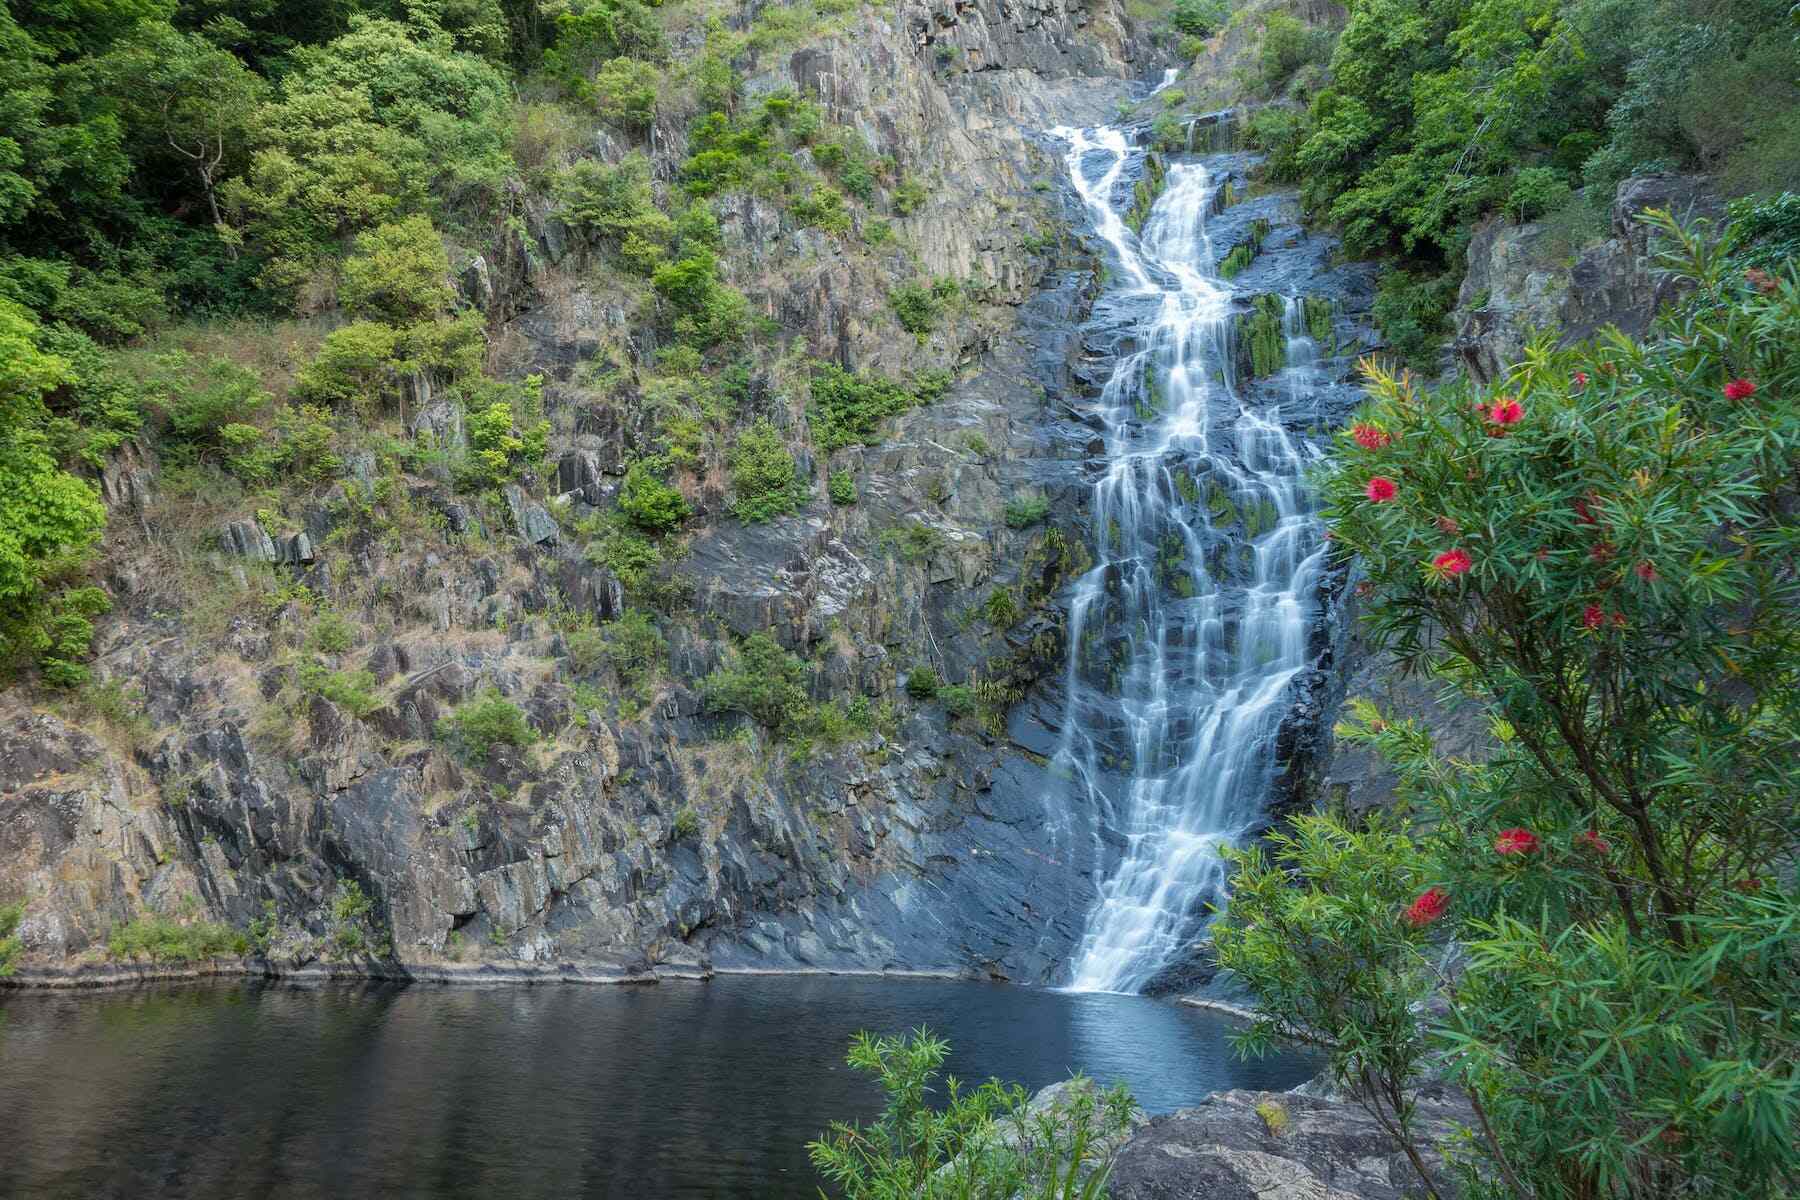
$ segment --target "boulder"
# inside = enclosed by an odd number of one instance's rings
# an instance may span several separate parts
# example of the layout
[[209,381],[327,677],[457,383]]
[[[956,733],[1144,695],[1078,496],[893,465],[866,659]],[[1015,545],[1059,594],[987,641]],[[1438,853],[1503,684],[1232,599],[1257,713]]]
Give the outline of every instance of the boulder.
[[219,538],[221,548],[230,554],[253,561],[278,562],[278,553],[274,542],[256,521],[246,519],[229,522],[221,527]]
[[[1349,1100],[1306,1095],[1235,1090],[1215,1094],[1197,1106],[1153,1119],[1126,1143],[1116,1158],[1108,1189],[1113,1200],[1417,1200],[1427,1194],[1407,1156],[1367,1111]],[[1441,1088],[1420,1094],[1417,1115],[1428,1140],[1448,1136],[1459,1123],[1472,1119],[1466,1100]],[[1455,1196],[1439,1155],[1429,1151],[1425,1159],[1442,1196]]]

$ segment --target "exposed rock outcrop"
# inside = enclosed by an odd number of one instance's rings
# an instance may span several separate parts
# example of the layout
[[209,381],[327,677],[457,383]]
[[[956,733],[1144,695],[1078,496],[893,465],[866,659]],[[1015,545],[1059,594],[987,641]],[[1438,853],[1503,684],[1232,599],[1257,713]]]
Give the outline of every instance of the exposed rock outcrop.
[[[1426,1194],[1415,1169],[1397,1142],[1364,1110],[1348,1100],[1322,1098],[1297,1092],[1270,1093],[1233,1090],[1213,1095],[1199,1106],[1154,1118],[1125,1144],[1116,1159],[1108,1189],[1114,1200],[1416,1200]],[[1447,1136],[1455,1125],[1471,1119],[1466,1102],[1446,1091],[1429,1089],[1418,1097],[1419,1126],[1427,1138]],[[1426,1161],[1443,1195],[1455,1195],[1438,1154],[1429,1153]]]

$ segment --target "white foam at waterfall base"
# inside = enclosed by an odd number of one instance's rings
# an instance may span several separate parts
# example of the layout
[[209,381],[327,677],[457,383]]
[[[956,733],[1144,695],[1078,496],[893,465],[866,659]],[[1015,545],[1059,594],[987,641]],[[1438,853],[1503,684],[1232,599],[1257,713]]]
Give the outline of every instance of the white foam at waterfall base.
[[[1121,312],[1142,312],[1132,352],[1121,356],[1093,411],[1104,431],[1107,463],[1093,489],[1096,566],[1076,583],[1072,598],[1065,720],[1055,768],[1089,803],[1097,844],[1104,826],[1124,836],[1125,847],[1101,886],[1070,967],[1072,990],[1133,992],[1188,953],[1226,891],[1227,869],[1221,852],[1260,825],[1273,773],[1274,739],[1292,679],[1302,668],[1324,542],[1300,477],[1314,449],[1290,437],[1275,411],[1248,406],[1232,378],[1230,289],[1219,278],[1206,223],[1216,187],[1201,164],[1174,164],[1139,238],[1116,207],[1121,180],[1137,151],[1117,127],[1052,131],[1068,143],[1068,173],[1112,257],[1112,292]],[[1257,522],[1247,561],[1214,579],[1206,559],[1219,549],[1213,507],[1221,518],[1247,513]],[[1286,313],[1290,395],[1310,387],[1317,353],[1306,335],[1303,306],[1295,299]],[[1185,470],[1199,487],[1177,482]]]

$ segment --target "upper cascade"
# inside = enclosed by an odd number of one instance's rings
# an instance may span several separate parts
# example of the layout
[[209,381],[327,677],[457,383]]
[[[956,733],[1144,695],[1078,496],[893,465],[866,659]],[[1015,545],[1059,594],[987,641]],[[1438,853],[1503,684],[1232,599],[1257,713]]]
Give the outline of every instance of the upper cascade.
[[1119,209],[1144,155],[1119,127],[1052,130],[1067,143],[1066,169],[1111,255],[1110,289],[1100,305],[1124,315],[1125,346],[1090,415],[1104,432],[1105,456],[1091,498],[1096,565],[1076,583],[1072,600],[1065,716],[1055,767],[1097,812],[1099,825],[1123,835],[1123,848],[1099,854],[1110,865],[1073,958],[1069,985],[1073,990],[1135,992],[1184,956],[1227,891],[1227,866],[1221,852],[1262,826],[1275,763],[1275,738],[1294,678],[1309,665],[1308,640],[1324,558],[1322,529],[1301,478],[1318,451],[1283,428],[1279,403],[1313,387],[1318,356],[1298,299],[1286,303],[1284,386],[1252,402],[1235,377],[1233,294],[1207,231],[1222,185],[1201,162],[1174,163],[1139,235]]

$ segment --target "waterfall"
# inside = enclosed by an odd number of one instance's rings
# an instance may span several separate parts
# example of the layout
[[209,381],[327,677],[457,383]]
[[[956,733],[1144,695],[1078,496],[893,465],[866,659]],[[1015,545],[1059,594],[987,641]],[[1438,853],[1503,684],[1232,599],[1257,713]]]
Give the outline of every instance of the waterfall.
[[1116,127],[1053,130],[1068,146],[1067,171],[1111,257],[1108,291],[1096,307],[1117,315],[1127,340],[1089,418],[1103,431],[1105,452],[1091,498],[1096,566],[1075,583],[1071,603],[1065,713],[1054,769],[1099,813],[1095,838],[1123,837],[1096,857],[1115,864],[1103,880],[1072,962],[1072,990],[1134,992],[1189,951],[1225,892],[1228,872],[1220,851],[1261,827],[1289,683],[1303,668],[1324,543],[1300,476],[1316,451],[1283,428],[1278,405],[1312,386],[1318,356],[1298,298],[1284,307],[1285,387],[1241,389],[1234,375],[1232,285],[1219,278],[1208,227],[1220,186],[1202,162],[1171,163],[1162,192],[1137,236],[1119,210],[1121,183],[1140,151]]

